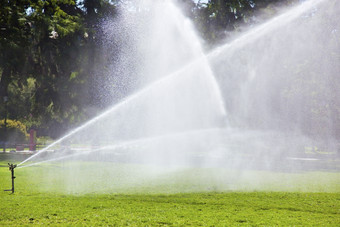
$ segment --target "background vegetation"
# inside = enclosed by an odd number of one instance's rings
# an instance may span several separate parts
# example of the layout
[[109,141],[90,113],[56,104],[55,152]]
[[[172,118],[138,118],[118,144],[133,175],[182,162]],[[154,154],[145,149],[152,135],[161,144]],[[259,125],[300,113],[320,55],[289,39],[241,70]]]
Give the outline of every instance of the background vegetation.
[[[113,18],[119,14],[119,8],[130,4],[131,0],[30,0],[0,0],[0,119],[8,118],[23,123],[28,130],[32,128],[38,129],[38,136],[49,136],[55,139],[69,129],[83,122],[117,101],[117,97],[109,97],[105,101],[100,98],[101,93],[113,94],[100,85],[100,81],[104,81],[107,75],[98,73],[98,67],[105,67],[102,62],[102,48],[101,37],[104,32],[101,23]],[[185,14],[192,19],[205,43],[206,48],[212,48],[227,40],[233,32],[241,29],[244,25],[252,26],[276,14],[276,6],[286,6],[300,1],[296,0],[282,0],[278,1],[264,0],[211,0],[205,1],[177,0],[183,7]],[[334,106],[324,107],[333,109],[327,119],[337,123],[331,127],[339,128],[333,132],[338,132],[340,128],[338,113],[340,109],[338,101]],[[324,122],[324,116],[320,113],[316,118]],[[306,114],[307,118],[315,118],[315,114]],[[9,97],[5,104],[4,97]],[[306,132],[310,131],[306,125]],[[335,58],[340,57],[335,53]],[[114,59],[115,55],[109,58]]]
[[[24,142],[28,139],[29,134],[28,136],[27,130],[25,125],[18,121],[12,120],[7,120],[6,126],[7,128],[7,133],[11,136],[5,139],[8,139],[6,140],[12,143],[19,142],[17,143]],[[4,120],[0,120],[0,141],[4,141],[5,140],[4,135],[5,135],[4,128]]]

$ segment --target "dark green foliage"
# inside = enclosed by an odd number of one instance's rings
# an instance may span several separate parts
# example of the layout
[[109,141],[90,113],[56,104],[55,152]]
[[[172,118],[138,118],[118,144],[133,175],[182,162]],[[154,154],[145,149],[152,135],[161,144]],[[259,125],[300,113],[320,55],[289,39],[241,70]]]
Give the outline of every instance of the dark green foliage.
[[[38,135],[47,135],[56,137],[88,119],[113,102],[100,102],[99,86],[106,83],[105,76],[99,68],[105,70],[104,61],[114,61],[115,56],[103,57],[100,41],[104,33],[101,27],[102,21],[117,14],[116,6],[130,1],[94,0],[84,0],[80,1],[70,0],[10,0],[0,0],[0,117],[4,118],[6,111],[9,118],[19,120],[29,128],[38,128]],[[264,0],[214,0],[204,1],[178,0],[187,16],[193,20],[198,31],[205,41],[206,47],[211,48],[227,41],[233,32],[240,30],[245,26],[252,26],[276,14],[276,6],[285,6],[300,2],[296,0],[282,0],[278,1]],[[322,72],[312,74],[313,62],[305,65],[299,71],[305,74],[302,83],[307,87],[308,93],[302,95],[307,96],[313,94],[329,93],[334,105],[326,106],[318,99],[306,108],[304,122],[302,126],[304,132],[309,132],[308,125],[317,121],[331,129],[331,134],[338,135],[340,130],[339,123],[339,117],[338,81],[333,81],[329,84],[307,85],[311,78],[322,77]],[[340,58],[337,49],[331,50],[326,48],[323,54],[335,62]],[[337,48],[339,43],[338,38],[334,37],[332,47]],[[8,96],[7,109],[3,100],[4,96]],[[290,100],[294,100],[301,95],[297,92]],[[336,17],[328,19],[333,22],[336,27]],[[109,97],[116,101],[117,97]],[[334,68],[340,65],[335,63]],[[330,90],[324,90],[329,86]],[[327,137],[327,133],[321,132]]]
[[[282,0],[278,1],[264,0],[210,0],[201,4],[200,0],[193,8],[192,16],[195,23],[203,38],[207,41],[208,45],[214,46],[226,41],[230,36],[231,33],[245,25],[250,26],[258,23],[259,18],[256,17],[260,10],[268,8],[272,11],[278,6],[286,6],[294,2],[298,2],[295,0]],[[273,16],[274,12],[269,15]],[[261,15],[263,18],[265,15]]]
[[57,136],[69,127],[82,121],[87,117],[82,110],[92,100],[87,90],[90,86],[87,82],[92,75],[91,69],[95,63],[97,46],[94,41],[97,28],[95,26],[102,17],[114,12],[114,6],[107,1],[84,1],[83,8],[73,0],[56,1],[52,0],[47,1],[37,0],[35,1],[0,1],[0,20],[0,115],[4,115],[6,110],[3,100],[4,95],[9,97],[8,106],[8,114],[10,118],[22,120],[27,126],[40,128],[40,132],[49,134],[53,131],[53,136]]

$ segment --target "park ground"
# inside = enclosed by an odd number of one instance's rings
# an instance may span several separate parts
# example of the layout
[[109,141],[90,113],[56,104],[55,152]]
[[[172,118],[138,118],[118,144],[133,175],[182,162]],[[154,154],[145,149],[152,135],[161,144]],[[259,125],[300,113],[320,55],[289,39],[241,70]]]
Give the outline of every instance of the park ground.
[[[281,190],[237,190],[223,191],[214,189],[183,193],[172,190],[168,192],[150,188],[144,191],[132,190],[104,193],[66,193],[61,190],[41,190],[40,185],[45,183],[38,180],[41,173],[41,168],[23,168],[16,172],[16,192],[12,194],[1,190],[11,188],[10,174],[6,162],[14,160],[1,160],[0,165],[0,180],[1,184],[0,201],[0,226],[45,225],[90,226],[124,226],[128,225],[135,226],[236,226],[240,225],[249,226],[340,226],[340,200],[339,173],[310,173],[309,177],[315,176],[315,181],[320,180],[319,190],[317,190],[317,183],[311,181],[313,192],[308,192],[308,187],[301,190],[297,187],[286,191],[286,189]],[[180,181],[173,182],[180,188]],[[31,179],[32,173],[37,177]],[[325,181],[328,176],[331,180]]]

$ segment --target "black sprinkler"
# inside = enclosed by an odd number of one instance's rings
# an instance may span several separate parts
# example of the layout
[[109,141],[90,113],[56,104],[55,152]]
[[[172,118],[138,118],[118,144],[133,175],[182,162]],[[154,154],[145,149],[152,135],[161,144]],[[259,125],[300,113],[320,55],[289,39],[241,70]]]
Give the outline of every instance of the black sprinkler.
[[12,189],[6,190],[4,191],[12,191],[13,194],[14,192],[14,180],[16,177],[14,175],[14,170],[17,166],[16,164],[12,164],[8,163],[9,169],[11,172],[12,185]]

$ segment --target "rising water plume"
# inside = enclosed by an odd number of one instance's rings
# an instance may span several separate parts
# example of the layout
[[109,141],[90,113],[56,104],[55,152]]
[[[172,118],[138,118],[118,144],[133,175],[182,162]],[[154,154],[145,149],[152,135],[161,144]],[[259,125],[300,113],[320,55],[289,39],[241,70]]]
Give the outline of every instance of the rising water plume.
[[[202,175],[202,169],[212,169],[204,180],[209,179],[207,187],[221,190],[238,189],[233,183],[244,176],[250,186],[257,185],[258,175],[250,179],[248,170],[263,170],[293,172],[311,169],[324,169],[329,167],[327,160],[337,157],[335,140],[339,121],[335,116],[339,110],[332,110],[330,106],[339,103],[336,87],[340,82],[336,77],[339,73],[339,17],[340,7],[337,1],[311,0],[307,1],[252,29],[230,42],[217,48],[208,54],[204,54],[200,41],[195,32],[192,24],[171,1],[142,1],[138,11],[130,9],[122,12],[117,21],[105,23],[106,37],[102,37],[110,51],[111,37],[119,44],[120,56],[108,69],[119,74],[124,83],[114,89],[125,89],[124,84],[134,85],[132,94],[104,112],[19,164],[19,168],[49,163],[62,163],[69,171],[61,176],[67,190],[74,192],[85,192],[98,191],[92,185],[104,184],[109,191],[117,191],[119,187],[142,187],[145,183],[154,185],[157,180],[171,181],[174,173],[188,174],[183,169],[190,169]],[[46,171],[47,178],[57,178],[58,171]],[[200,176],[190,187],[202,183]],[[118,74],[109,82],[116,81]],[[188,173],[192,179],[196,175]]]

